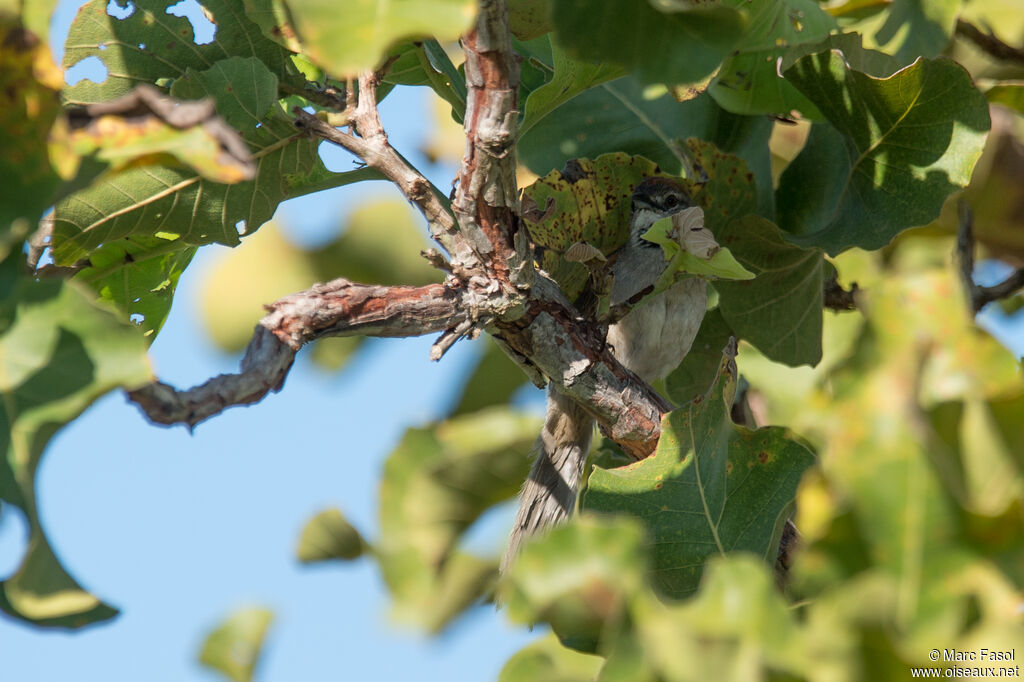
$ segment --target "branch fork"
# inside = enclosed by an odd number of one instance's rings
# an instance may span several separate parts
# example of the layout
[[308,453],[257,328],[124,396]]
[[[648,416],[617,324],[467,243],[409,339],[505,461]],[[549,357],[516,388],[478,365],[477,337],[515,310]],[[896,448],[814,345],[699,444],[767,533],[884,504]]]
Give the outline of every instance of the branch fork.
[[487,331],[537,385],[550,380],[585,407],[612,438],[637,458],[651,454],[660,435],[661,416],[672,408],[656,392],[617,362],[605,344],[601,326],[581,316],[552,281],[534,269],[531,248],[521,223],[515,154],[519,68],[511,43],[504,0],[481,0],[477,25],[463,37],[467,91],[465,120],[466,146],[451,202],[391,146],[378,115],[376,93],[383,71],[365,73],[358,78],[358,95],[351,86],[346,89],[343,115],[349,130],[341,130],[299,108],[293,110],[296,126],[346,149],[393,182],[427,219],[432,237],[447,252],[447,259],[433,248],[423,254],[432,264],[448,272],[445,283],[416,287],[366,285],[339,279],[284,298],[268,306],[266,316],[258,323],[238,374],[217,376],[200,386],[182,392],[157,381],[128,394],[153,421],[163,424],[183,423],[190,427],[230,406],[253,403],[282,386],[298,350],[308,342],[331,335],[403,336],[441,333],[431,350],[431,359],[438,360],[460,339]]

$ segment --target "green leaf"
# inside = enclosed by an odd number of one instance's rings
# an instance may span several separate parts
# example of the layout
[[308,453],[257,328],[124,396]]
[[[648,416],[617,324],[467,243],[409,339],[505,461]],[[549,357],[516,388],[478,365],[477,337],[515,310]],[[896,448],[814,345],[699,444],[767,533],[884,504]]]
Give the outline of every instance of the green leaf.
[[64,89],[65,100],[71,105],[109,100],[129,92],[140,82],[156,83],[162,79],[178,79],[188,70],[203,71],[210,69],[217,62],[232,57],[255,58],[278,79],[300,88],[304,87],[305,79],[292,64],[290,52],[262,35],[259,28],[234,0],[203,0],[202,7],[217,25],[213,42],[196,45],[189,19],[166,13],[166,0],[133,0],[134,11],[126,19],[118,19],[107,12],[108,0],[90,0],[79,11],[70,29],[63,61],[65,70],[88,57],[95,57],[104,63],[109,75],[101,84],[85,79]]
[[235,612],[208,635],[203,644],[199,659],[202,664],[219,672],[234,682],[251,682],[258,662],[266,635],[275,615],[270,610],[262,608],[246,608]]
[[499,586],[499,596],[507,608],[509,618],[515,622],[527,624],[547,622],[564,645],[587,653],[595,651],[601,641],[615,635],[631,598],[640,592],[644,584],[644,533],[642,527],[631,519],[584,515],[526,544]]
[[518,132],[521,138],[536,124],[563,104],[584,91],[599,84],[624,76],[626,72],[622,67],[603,63],[594,63],[574,59],[556,43],[552,43],[551,48],[553,72],[550,79],[542,86],[532,91],[526,100],[523,119]]
[[290,0],[288,4],[294,26],[308,55],[336,77],[354,76],[360,71],[375,67],[389,47],[403,38],[431,36],[440,41],[455,40],[470,27],[476,15],[476,3],[471,0],[393,0],[383,3],[372,0],[352,0],[345,5],[343,12],[338,11],[337,3],[332,0]]
[[162,327],[169,313],[179,278],[195,254],[195,247],[183,248],[177,241],[153,237],[137,237],[118,241],[104,246],[92,252],[89,259],[90,266],[76,274],[75,279],[88,284],[97,292],[100,300],[109,302],[141,328],[150,343]]
[[803,152],[783,172],[778,191],[780,225],[794,235],[793,241],[810,246],[819,246],[834,255],[852,246],[879,249],[905,228],[926,224],[936,218],[947,195],[965,186],[981,153],[989,126],[988,106],[963,67],[947,59],[921,60],[888,78],[874,78],[848,68],[839,52],[829,52],[801,59],[785,73],[786,78],[818,106],[830,125],[815,124]]
[[739,682],[786,673],[794,677],[803,677],[812,658],[801,625],[772,580],[769,566],[752,556],[711,557],[697,594],[685,604],[664,606],[650,598],[638,600],[631,614],[637,623],[637,641],[643,647],[646,661],[661,673],[660,679],[677,680],[703,680],[710,679]]
[[52,62],[47,45],[25,31],[15,20],[1,19],[0,24],[0,118],[0,202],[0,262],[12,251],[20,251],[24,238],[52,202],[61,179],[51,164],[47,141],[60,110],[58,91],[63,81],[62,74]]
[[767,118],[735,116],[721,109],[710,96],[705,95],[680,103],[667,93],[651,94],[635,78],[627,77],[593,87],[571,99],[534,125],[520,140],[519,157],[535,174],[542,175],[574,158],[595,158],[606,153],[619,152],[642,156],[655,162],[661,170],[671,175],[679,175],[686,171],[679,148],[688,137],[707,140],[726,152],[732,152],[745,159],[758,178],[757,211],[767,216],[774,216],[774,198],[771,188],[770,159],[767,142],[772,126]]
[[758,216],[751,215],[730,223],[718,235],[723,246],[728,246],[745,266],[756,273],[756,278],[745,281],[719,281],[714,285],[720,296],[719,305],[723,318],[736,335],[750,342],[769,358],[793,366],[804,364],[815,365],[821,360],[822,318],[825,262],[823,253],[816,249],[805,249],[787,242],[781,230],[772,223]]
[[646,240],[661,245],[669,262],[665,273],[683,273],[705,277],[712,280],[721,279],[744,280],[753,279],[754,274],[744,268],[732,255],[727,248],[718,247],[710,257],[705,258],[680,248],[679,243],[668,234],[673,227],[671,218],[663,218],[655,223],[642,237]]
[[778,71],[777,61],[791,46],[821,41],[836,27],[835,21],[813,0],[730,0],[725,4],[747,12],[750,20],[750,27],[739,44],[739,50],[727,58],[709,88],[709,92],[723,108],[739,114],[772,114],[789,115],[791,111],[797,110],[810,117],[817,117],[817,109],[788,82],[783,79]]
[[736,381],[732,357],[722,356],[717,382],[706,396],[664,416],[661,436],[655,455],[633,465],[613,470],[594,469],[581,505],[585,510],[628,514],[642,521],[647,531],[651,560],[651,580],[665,595],[682,597],[696,590],[705,560],[711,556],[740,551],[752,552],[770,562],[774,561],[781,531],[790,510],[801,474],[813,462],[813,455],[786,430],[775,426],[753,431],[734,425],[729,417]]
[[112,618],[118,612],[79,586],[60,564],[49,545],[38,512],[35,489],[35,475],[47,443],[62,426],[77,417],[97,398],[117,387],[136,387],[150,379],[142,336],[130,326],[117,320],[107,308],[94,305],[92,296],[76,285],[52,280],[39,282],[16,275],[21,259],[12,257],[0,265],[0,387],[3,398],[0,415],[0,499],[23,510],[29,525],[28,549],[17,571],[0,584],[0,608],[9,615],[41,626],[77,627]]
[[338,509],[332,508],[319,513],[308,521],[301,534],[297,549],[297,558],[304,563],[312,563],[334,559],[343,560],[350,560],[360,557],[367,550],[367,544],[356,528],[349,523]]
[[585,654],[562,646],[554,634],[550,633],[544,637],[533,642],[514,654],[506,663],[499,676],[498,682],[534,682],[541,679],[547,682],[591,682],[596,679],[604,660],[597,656]]
[[644,1],[625,3],[614,0],[552,0],[551,11],[557,40],[571,54],[582,60],[616,62],[632,69],[645,81],[677,84],[694,82],[715,70],[741,37],[746,23],[739,12],[720,6],[697,10],[663,12]]
[[183,102],[168,98],[153,86],[141,85],[130,93],[111,102],[71,111],[71,131],[62,142],[80,156],[91,156],[97,161],[108,165],[112,172],[133,166],[180,163],[191,167],[208,180],[229,184],[253,178],[255,165],[242,138],[213,113],[213,106],[207,102]]
[[300,133],[276,109],[276,78],[258,59],[233,57],[200,72],[189,71],[176,82],[172,94],[189,97],[214,96],[218,114],[242,134],[257,161],[256,179],[229,186],[210,182],[191,170],[167,166],[131,169],[108,177],[58,203],[52,216],[54,259],[61,264],[74,263],[105,243],[131,236],[157,236],[179,240],[183,247],[216,242],[229,245],[239,244],[240,234],[250,234],[271,217],[281,201],[326,186],[339,185],[365,177],[358,170],[351,173],[328,173],[317,155],[317,142]]

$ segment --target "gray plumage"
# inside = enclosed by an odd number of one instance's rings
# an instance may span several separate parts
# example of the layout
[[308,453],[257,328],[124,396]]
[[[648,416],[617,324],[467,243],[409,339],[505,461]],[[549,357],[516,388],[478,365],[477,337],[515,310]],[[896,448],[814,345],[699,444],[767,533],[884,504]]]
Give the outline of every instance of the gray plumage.
[[[517,555],[526,539],[567,519],[575,508],[594,425],[593,419],[582,407],[551,384],[549,388],[545,425],[536,444],[537,458],[521,493],[521,502],[502,564],[502,573]],[[679,364],[688,352],[699,329],[706,307],[706,283],[703,279],[693,278],[678,282],[664,292],[643,302],[609,329],[607,340],[619,362],[648,382],[662,378]],[[651,178],[640,184],[633,193],[629,241],[619,252],[613,268],[612,305],[627,301],[655,283],[666,264],[660,247],[642,239],[642,235],[658,220],[693,205],[680,184],[665,178]]]

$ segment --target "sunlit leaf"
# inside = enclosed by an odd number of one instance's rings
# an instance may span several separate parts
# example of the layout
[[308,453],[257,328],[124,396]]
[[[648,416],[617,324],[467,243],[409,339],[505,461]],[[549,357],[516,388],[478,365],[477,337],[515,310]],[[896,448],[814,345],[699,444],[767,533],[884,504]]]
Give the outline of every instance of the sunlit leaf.
[[353,76],[361,70],[376,66],[387,48],[402,38],[432,36],[439,40],[454,40],[469,28],[476,15],[476,4],[470,0],[394,0],[386,4],[373,0],[353,0],[345,5],[344,12],[339,12],[337,4],[331,0],[289,0],[289,5],[294,27],[310,57],[338,77]]
[[800,243],[821,247],[833,255],[851,246],[874,249],[884,245],[903,229],[928,223],[937,216],[947,195],[966,185],[983,146],[989,126],[988,105],[963,68],[950,60],[921,60],[888,78],[874,78],[848,68],[841,54],[833,51],[803,58],[785,72],[786,78],[818,106],[828,123],[813,126],[805,148],[783,173],[778,192],[780,225]]

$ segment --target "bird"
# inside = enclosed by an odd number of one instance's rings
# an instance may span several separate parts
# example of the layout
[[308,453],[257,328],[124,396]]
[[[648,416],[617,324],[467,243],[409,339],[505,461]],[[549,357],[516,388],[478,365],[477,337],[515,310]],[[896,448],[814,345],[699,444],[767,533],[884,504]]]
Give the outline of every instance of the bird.
[[[520,504],[500,571],[505,573],[527,540],[566,520],[575,508],[595,422],[586,409],[552,383],[548,388],[545,423],[534,447],[537,455],[520,495]],[[648,383],[662,378],[681,363],[693,344],[706,310],[707,298],[705,280],[693,277],[678,281],[661,293],[645,299],[609,328],[606,340],[618,362]],[[618,250],[612,269],[611,306],[627,302],[652,287],[661,275],[666,265],[661,246],[642,238],[654,223],[695,205],[692,198],[680,182],[672,178],[657,176],[641,181],[632,192],[628,241]]]

